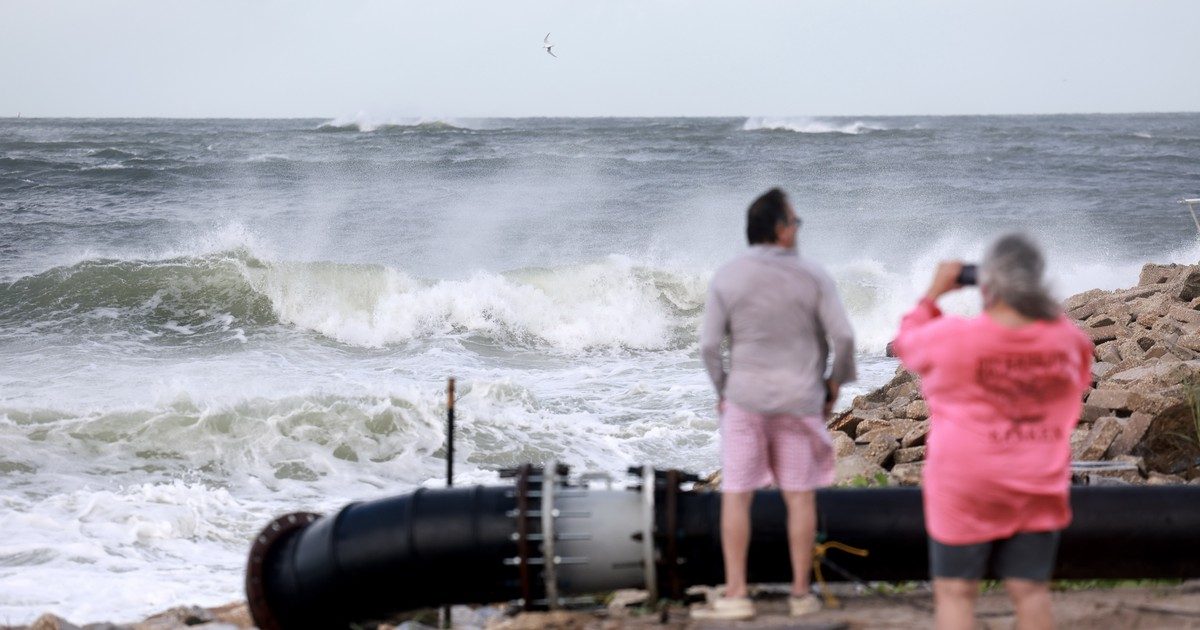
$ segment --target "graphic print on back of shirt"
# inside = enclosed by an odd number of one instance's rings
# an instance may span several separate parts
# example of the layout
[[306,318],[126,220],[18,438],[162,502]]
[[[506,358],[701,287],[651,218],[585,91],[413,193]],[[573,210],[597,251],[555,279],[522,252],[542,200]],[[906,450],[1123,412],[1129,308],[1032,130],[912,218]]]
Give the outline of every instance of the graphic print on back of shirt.
[[1062,351],[1026,352],[992,354],[981,357],[976,362],[975,377],[980,389],[996,410],[999,420],[1005,421],[989,432],[990,440],[997,442],[1016,442],[1054,440],[1062,437],[1062,428],[1045,425],[1044,407],[1052,400],[1073,389],[1075,367],[1069,355]]

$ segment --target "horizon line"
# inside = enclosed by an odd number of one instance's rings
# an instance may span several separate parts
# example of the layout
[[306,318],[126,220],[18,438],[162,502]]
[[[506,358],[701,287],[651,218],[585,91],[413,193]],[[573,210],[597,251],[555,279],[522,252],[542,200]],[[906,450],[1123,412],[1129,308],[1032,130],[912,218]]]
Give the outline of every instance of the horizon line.
[[[1200,114],[1199,110],[1095,111],[1091,112],[1035,112],[924,114],[723,114],[701,115],[629,115],[615,114],[593,115],[513,115],[491,116],[446,114],[430,115],[363,116],[366,120],[409,119],[472,119],[495,120],[564,119],[715,119],[760,118],[955,118],[1062,116],[1104,116]],[[111,115],[73,115],[55,116],[25,115],[20,111],[18,116],[0,116],[0,120],[21,120],[28,119],[51,120],[327,120],[332,121],[345,120],[347,124],[357,122],[357,117],[320,115],[288,116],[235,116]]]

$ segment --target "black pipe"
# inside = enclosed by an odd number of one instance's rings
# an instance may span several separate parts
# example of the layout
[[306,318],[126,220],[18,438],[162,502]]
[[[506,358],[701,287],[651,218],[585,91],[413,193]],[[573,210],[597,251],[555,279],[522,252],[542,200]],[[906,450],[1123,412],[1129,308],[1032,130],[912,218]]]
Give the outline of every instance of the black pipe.
[[[248,599],[256,623],[263,628],[334,628],[358,621],[386,618],[401,611],[459,603],[483,603],[521,600],[527,607],[546,595],[538,541],[542,496],[531,490],[518,510],[518,492],[509,487],[476,487],[441,490],[419,490],[411,494],[349,505],[334,516],[294,515],[273,522],[256,540],[247,574]],[[719,534],[719,493],[677,491],[660,482],[653,490],[655,507],[653,541],[658,553],[655,571],[643,572],[628,562],[630,546],[645,540],[635,517],[612,518],[612,514],[635,514],[646,497],[642,490],[607,490],[570,494],[570,487],[561,492],[565,507],[563,536],[587,529],[588,536],[562,539],[570,554],[586,563],[560,567],[560,575],[571,569],[556,586],[566,595],[582,595],[572,584],[597,583],[579,576],[602,575],[629,588],[646,588],[642,575],[654,575],[658,593],[673,593],[689,585],[723,582]],[[1073,488],[1071,498],[1075,519],[1062,537],[1055,577],[1069,579],[1200,578],[1200,486]],[[817,491],[818,531],[825,539],[868,550],[866,558],[830,550],[829,559],[861,579],[872,581],[928,580],[927,547],[919,488],[877,489],[832,489]],[[777,491],[760,491],[753,502],[749,575],[751,582],[776,583],[790,581],[783,500]],[[606,515],[588,527],[585,518],[591,504]],[[844,579],[833,571],[825,571],[827,580]],[[518,545],[518,529],[527,537]]]
[[[1188,486],[1131,487],[1077,487],[1070,492],[1074,520],[1062,535],[1054,575],[1054,579],[1184,579],[1200,576],[1200,487]],[[826,539],[869,551],[866,558],[830,549],[828,559],[847,571],[868,581],[928,580],[928,549],[919,487],[846,490],[833,489],[817,491],[818,532]],[[687,568],[680,571],[686,585],[717,584],[724,580],[719,531],[720,498],[718,493],[683,493],[680,498],[679,546]],[[787,550],[785,507],[780,493],[772,491],[757,492],[752,508],[753,527],[748,574],[750,582],[767,583],[789,582],[792,576]],[[824,571],[827,580],[842,580],[836,572]]]
[[410,494],[370,502],[350,504],[333,516],[320,519],[278,541],[262,558],[261,582],[258,593],[248,580],[248,593],[255,622],[260,628],[342,628],[357,620],[385,619],[396,612],[453,603],[480,603],[509,600],[518,587],[515,568],[505,565],[504,560],[514,555],[513,520],[508,514],[515,504],[508,487],[477,487],[442,490],[418,490]]
[[[884,581],[928,579],[927,547],[919,489],[890,488],[886,489],[823,490],[817,492],[817,531],[828,540],[868,550],[870,554],[864,558],[836,551],[829,551],[829,558],[840,566],[867,580]],[[720,493],[684,493],[680,495],[678,545],[683,562],[680,573],[684,586],[722,583],[724,579],[719,527]],[[785,505],[779,491],[760,491],[755,494],[751,515],[752,531],[747,578],[753,583],[773,583],[790,582],[792,576],[787,542]],[[843,577],[827,570],[824,576],[832,581],[841,581]]]

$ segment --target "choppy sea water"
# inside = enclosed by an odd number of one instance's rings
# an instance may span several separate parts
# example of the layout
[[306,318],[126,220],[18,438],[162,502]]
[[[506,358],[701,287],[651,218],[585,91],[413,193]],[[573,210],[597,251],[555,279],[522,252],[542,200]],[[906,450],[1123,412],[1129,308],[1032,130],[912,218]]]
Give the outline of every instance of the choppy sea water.
[[[0,120],[0,623],[24,623],[49,610],[77,621],[127,620],[180,603],[217,604],[241,597],[241,573],[250,537],[276,514],[300,509],[330,512],[345,503],[443,483],[445,377],[459,378],[458,483],[495,482],[499,467],[555,457],[581,469],[613,471],[641,462],[706,471],[718,466],[713,398],[696,354],[695,333],[709,273],[743,248],[743,211],[752,197],[777,184],[789,191],[803,220],[800,250],[832,270],[854,321],[861,348],[861,378],[842,401],[885,381],[896,367],[881,351],[941,257],[977,258],[992,235],[1023,228],[1044,243],[1059,294],[1132,284],[1143,261],[1195,262],[1200,256],[1195,225],[1177,198],[1200,195],[1200,114],[1166,115],[830,119],[210,120]],[[961,313],[976,309],[976,297],[966,292],[950,302]]]

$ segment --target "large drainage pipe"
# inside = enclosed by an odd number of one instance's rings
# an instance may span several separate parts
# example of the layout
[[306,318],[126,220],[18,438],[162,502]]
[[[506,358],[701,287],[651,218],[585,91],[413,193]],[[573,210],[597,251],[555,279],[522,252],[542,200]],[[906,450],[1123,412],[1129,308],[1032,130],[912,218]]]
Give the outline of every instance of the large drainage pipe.
[[[328,518],[301,512],[276,519],[254,540],[245,583],[252,614],[259,628],[331,628],[388,616],[407,610],[459,603],[510,602],[524,608],[559,607],[581,601],[581,597],[622,588],[645,588],[652,594],[680,598],[687,586],[723,582],[719,535],[719,493],[682,491],[681,484],[693,479],[676,471],[637,470],[638,482],[625,489],[598,488],[593,484],[567,481],[565,468],[550,465],[550,474],[528,465],[513,472],[513,486],[420,490],[415,493],[349,505]],[[1072,489],[1073,523],[1063,535],[1055,572],[1056,579],[1200,578],[1200,487],[1081,487]],[[919,488],[818,490],[818,530],[825,539],[870,551],[865,557],[831,551],[829,558],[846,571],[867,581],[927,580],[927,547]],[[784,502],[777,491],[761,491],[754,498],[749,574],[753,582],[789,582]],[[838,572],[824,571],[826,579],[842,579]]]

